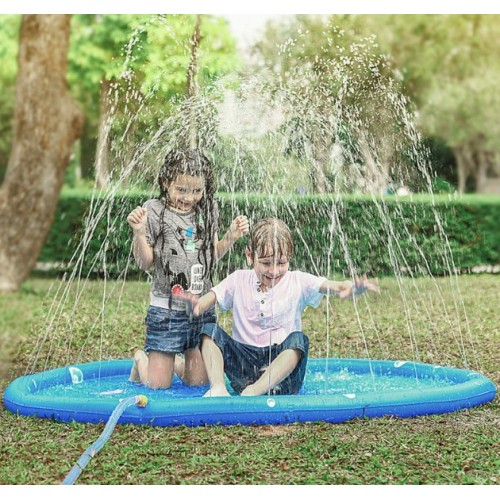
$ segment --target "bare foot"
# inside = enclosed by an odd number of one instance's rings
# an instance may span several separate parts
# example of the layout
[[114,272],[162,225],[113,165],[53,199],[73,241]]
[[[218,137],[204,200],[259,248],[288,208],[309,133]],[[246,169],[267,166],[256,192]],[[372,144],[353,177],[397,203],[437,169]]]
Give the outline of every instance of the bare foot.
[[140,382],[140,378],[136,360],[134,358],[133,362],[133,366],[131,370],[130,375],[128,380],[131,382]]
[[133,359],[133,366],[129,378],[129,382],[135,382],[140,383],[142,382],[139,370],[139,364],[142,363],[147,365],[148,359],[147,354],[143,350],[139,350],[135,352]]
[[204,395],[203,397],[221,397],[219,396],[225,397],[229,397],[230,395],[225,385],[221,385],[219,386],[214,386],[209,389]]
[[184,379],[185,373],[185,359],[177,355],[175,356],[174,367],[174,371],[177,376],[182,379]]

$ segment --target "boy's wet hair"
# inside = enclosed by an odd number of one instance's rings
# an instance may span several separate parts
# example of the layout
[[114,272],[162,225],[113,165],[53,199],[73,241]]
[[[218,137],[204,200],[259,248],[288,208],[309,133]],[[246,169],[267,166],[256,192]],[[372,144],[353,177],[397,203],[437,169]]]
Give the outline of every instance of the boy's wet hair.
[[279,219],[270,217],[257,221],[251,228],[247,248],[253,257],[266,257],[270,256],[291,258],[293,251],[293,240],[291,232],[286,223]]
[[[204,178],[205,186],[203,197],[195,207],[196,232],[203,238],[203,246],[200,250],[200,256],[204,260],[199,262],[204,265],[205,275],[212,277],[216,262],[215,255],[215,241],[217,221],[213,219],[216,214],[214,196],[216,189],[214,180],[212,162],[198,149],[172,149],[166,156],[158,175],[158,182],[160,190],[159,198],[164,204],[165,210],[169,202],[169,198],[167,185],[181,175],[187,175]],[[211,257],[208,261],[207,254]],[[168,261],[164,267],[168,266]]]

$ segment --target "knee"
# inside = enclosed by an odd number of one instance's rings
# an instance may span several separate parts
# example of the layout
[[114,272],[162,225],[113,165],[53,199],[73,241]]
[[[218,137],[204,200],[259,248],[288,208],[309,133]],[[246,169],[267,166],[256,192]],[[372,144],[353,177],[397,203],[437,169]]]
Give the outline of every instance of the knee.
[[212,342],[218,346],[222,349],[226,342],[227,338],[227,334],[215,323],[211,323],[204,325],[200,333],[200,345],[203,347],[204,344]]
[[204,336],[213,337],[216,333],[218,329],[218,325],[215,323],[208,323],[204,324],[200,332],[200,336]]
[[309,348],[309,340],[307,336],[303,333],[299,331],[297,331],[290,334],[286,341],[286,345],[287,347],[299,352],[300,356],[307,357]]
[[203,333],[202,332],[200,341],[201,347],[202,350],[204,347],[217,345],[214,339],[210,334],[206,333]]
[[170,388],[172,384],[172,380],[165,379],[164,377],[152,377],[150,376],[148,380],[147,380],[145,384],[148,388],[155,389],[166,389]]

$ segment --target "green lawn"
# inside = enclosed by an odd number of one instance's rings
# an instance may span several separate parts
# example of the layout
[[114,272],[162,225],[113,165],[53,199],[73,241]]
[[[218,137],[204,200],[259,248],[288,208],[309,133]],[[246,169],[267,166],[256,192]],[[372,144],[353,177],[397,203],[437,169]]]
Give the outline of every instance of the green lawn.
[[[387,484],[497,485],[500,480],[498,399],[487,405],[450,414],[409,419],[388,418],[352,421],[340,424],[319,423],[245,427],[165,428],[126,425],[117,426],[107,444],[91,461],[78,480],[78,484],[269,484],[366,485]],[[386,359],[417,359],[421,361],[480,370],[498,386],[500,382],[499,343],[500,295],[500,277],[493,275],[468,275],[457,278],[406,280],[380,279],[382,293],[359,301],[356,308],[352,301],[324,300],[318,309],[308,309],[304,316],[304,329],[311,341],[310,357],[368,357]],[[149,289],[146,282],[123,283],[96,281],[66,288],[53,280],[34,278],[26,283],[19,294],[0,295],[0,390],[2,394],[9,381],[25,372],[28,366],[37,371],[79,361],[130,356],[143,343],[143,321]],[[67,424],[16,416],[0,407],[0,484],[59,484],[83,452],[102,433],[103,425]],[[220,318],[226,328],[230,328],[230,316],[226,314]]]

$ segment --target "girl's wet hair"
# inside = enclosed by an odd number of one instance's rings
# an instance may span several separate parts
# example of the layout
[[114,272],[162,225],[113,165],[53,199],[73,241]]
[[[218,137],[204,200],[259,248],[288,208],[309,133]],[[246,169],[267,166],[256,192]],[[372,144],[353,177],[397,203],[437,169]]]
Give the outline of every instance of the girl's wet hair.
[[[194,208],[197,234],[203,236],[203,245],[200,251],[200,263],[204,265],[205,274],[211,277],[216,263],[214,246],[217,223],[214,219],[217,212],[214,206],[214,196],[216,189],[213,174],[213,168],[209,159],[199,149],[174,149],[167,154],[158,175],[158,181],[160,192],[159,198],[164,204],[165,210],[169,203],[168,184],[176,180],[179,175],[187,175],[203,178],[205,184],[203,197]],[[210,256],[209,260],[206,255]]]
[[253,257],[266,257],[270,256],[290,258],[293,253],[293,240],[291,232],[286,223],[279,219],[275,218],[265,218],[255,223],[251,228],[247,248]]
[[196,177],[203,177],[205,181],[205,194],[204,198],[208,198],[212,199],[215,192],[215,186],[213,178],[213,168],[211,163],[207,157],[198,149],[174,149],[167,154],[158,176],[158,180],[160,191],[160,197],[168,201],[167,183],[174,181],[180,175],[188,175]]

